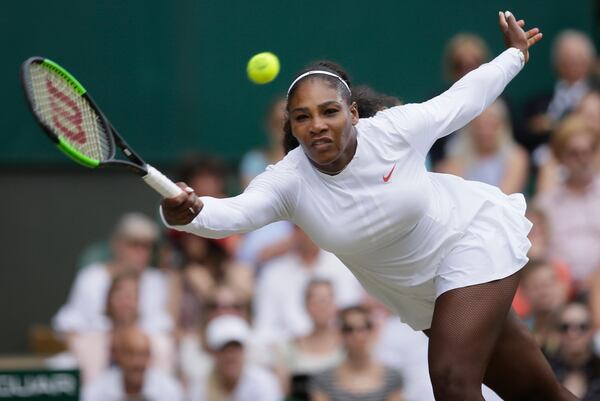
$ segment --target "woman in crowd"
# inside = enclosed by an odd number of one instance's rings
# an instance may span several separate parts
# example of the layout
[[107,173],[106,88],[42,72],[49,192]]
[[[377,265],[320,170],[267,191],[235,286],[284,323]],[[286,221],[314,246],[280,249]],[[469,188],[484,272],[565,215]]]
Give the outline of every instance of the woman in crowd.
[[345,360],[338,366],[315,376],[311,383],[311,401],[356,401],[360,400],[377,401],[402,401],[402,379],[399,373],[382,365],[373,358],[372,347],[374,340],[373,325],[367,310],[360,307],[350,307],[341,311],[340,318],[343,345],[347,355]]

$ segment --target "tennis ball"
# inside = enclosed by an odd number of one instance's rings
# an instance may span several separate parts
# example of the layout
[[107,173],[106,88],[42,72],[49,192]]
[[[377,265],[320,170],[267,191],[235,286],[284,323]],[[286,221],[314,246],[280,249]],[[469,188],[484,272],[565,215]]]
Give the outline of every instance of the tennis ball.
[[247,65],[247,74],[249,79],[256,84],[265,84],[275,79],[279,72],[280,68],[279,59],[273,53],[267,52],[263,52],[255,55],[250,59]]

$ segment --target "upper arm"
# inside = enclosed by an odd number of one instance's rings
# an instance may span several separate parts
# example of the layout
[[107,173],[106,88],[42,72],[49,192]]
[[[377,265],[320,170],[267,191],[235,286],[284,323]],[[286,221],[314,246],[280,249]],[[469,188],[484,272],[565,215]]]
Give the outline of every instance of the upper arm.
[[398,390],[392,393],[388,396],[386,401],[403,401],[404,398],[401,390]]
[[423,103],[397,106],[378,113],[375,118],[384,119],[394,127],[395,131],[401,135],[424,157],[437,139],[458,130],[480,114],[486,108],[500,95],[507,84],[520,70],[522,66],[521,61],[517,54],[518,49],[508,49],[489,63],[483,65],[467,74],[443,93]]

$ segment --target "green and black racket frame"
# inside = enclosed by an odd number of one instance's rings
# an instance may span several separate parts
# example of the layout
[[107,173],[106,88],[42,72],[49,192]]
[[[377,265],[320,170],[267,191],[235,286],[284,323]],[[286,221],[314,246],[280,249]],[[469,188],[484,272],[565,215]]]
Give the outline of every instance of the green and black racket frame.
[[[30,57],[21,66],[21,83],[29,108],[47,135],[58,148],[76,162],[88,168],[111,167],[123,168],[140,176],[151,187],[166,198],[177,196],[183,191],[166,176],[143,160],[123,139],[98,107],[81,83],[65,69],[51,60],[41,57]],[[126,159],[116,159],[117,147],[121,150]]]

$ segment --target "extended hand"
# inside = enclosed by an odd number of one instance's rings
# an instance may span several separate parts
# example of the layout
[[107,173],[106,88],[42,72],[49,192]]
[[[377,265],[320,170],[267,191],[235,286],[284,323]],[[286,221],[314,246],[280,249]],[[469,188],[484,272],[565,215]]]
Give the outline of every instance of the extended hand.
[[161,204],[163,215],[167,223],[171,225],[185,225],[190,223],[199,213],[203,207],[203,203],[193,191],[193,190],[184,183],[178,182],[177,184],[184,192],[172,198],[164,198]]
[[507,48],[514,47],[520,49],[523,53],[526,62],[528,61],[529,57],[528,49],[542,39],[542,34],[537,27],[524,32],[523,28],[525,25],[525,21],[521,20],[517,21],[514,15],[507,11],[506,13],[502,12],[499,12],[499,25],[504,37],[504,41],[507,47]]

